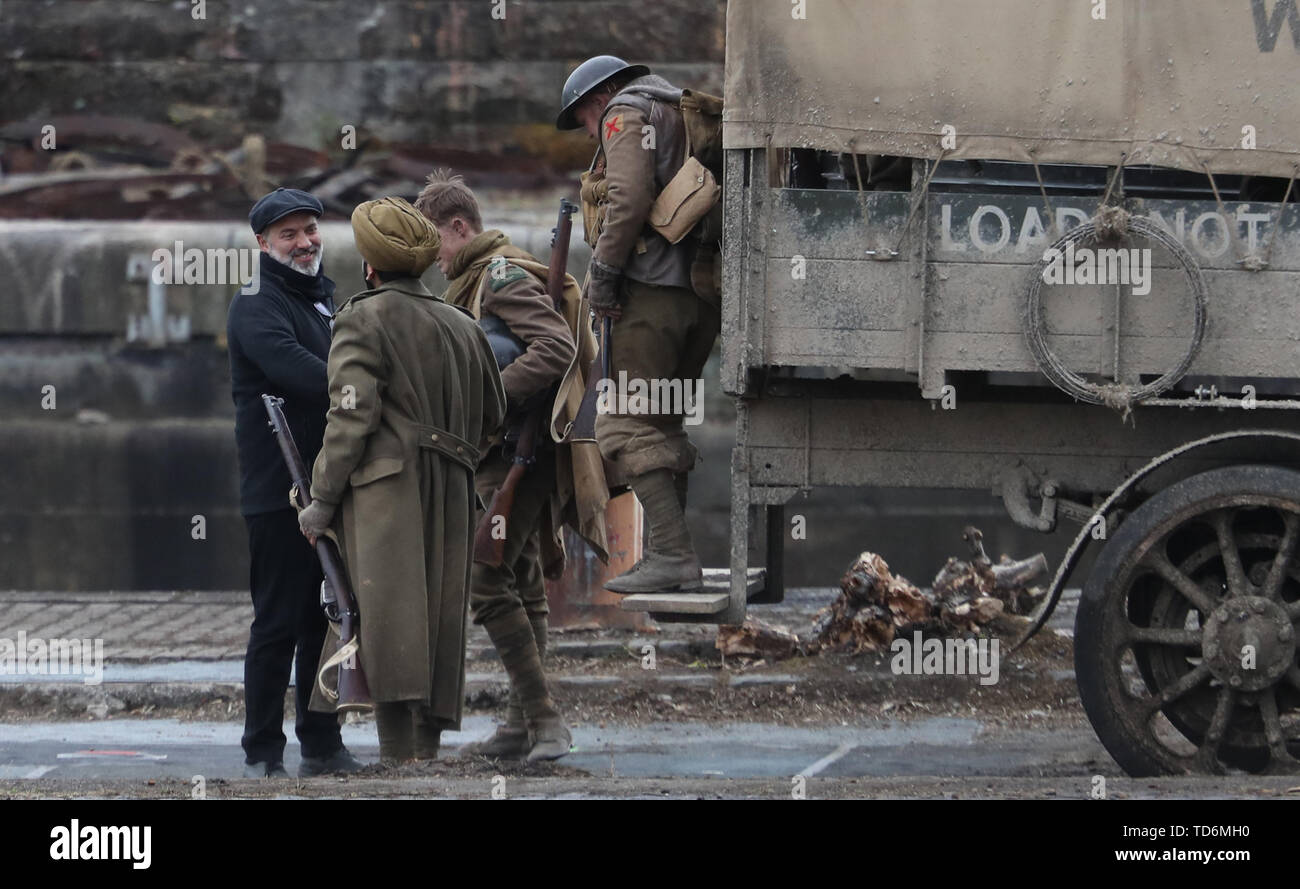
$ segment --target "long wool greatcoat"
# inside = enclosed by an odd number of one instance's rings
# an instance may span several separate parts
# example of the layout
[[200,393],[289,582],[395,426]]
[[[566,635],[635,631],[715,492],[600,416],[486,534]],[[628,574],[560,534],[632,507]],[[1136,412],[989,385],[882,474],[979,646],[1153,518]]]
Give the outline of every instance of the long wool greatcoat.
[[450,728],[458,728],[464,695],[465,633],[476,501],[473,479],[480,444],[502,423],[506,399],[495,361],[483,331],[467,313],[432,295],[417,278],[395,280],[354,296],[337,312],[328,363],[330,405],[322,448],[314,464],[311,497],[339,505],[332,530],[338,536],[358,603],[361,625],[360,658],[375,702],[422,701]]

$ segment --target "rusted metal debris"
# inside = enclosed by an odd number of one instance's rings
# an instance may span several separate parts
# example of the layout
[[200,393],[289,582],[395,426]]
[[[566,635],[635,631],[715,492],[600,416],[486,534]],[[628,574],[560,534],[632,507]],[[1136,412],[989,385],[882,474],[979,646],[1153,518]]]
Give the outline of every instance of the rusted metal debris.
[[[235,147],[220,151],[201,144],[176,127],[129,118],[100,115],[73,115],[44,120],[21,121],[0,126],[0,218],[129,219],[242,219],[251,201],[279,185],[311,190],[319,195],[329,216],[346,220],[357,204],[383,193],[414,199],[434,168],[450,166],[470,177],[475,186],[525,190],[568,185],[572,177],[540,158],[500,151],[477,151],[407,143],[383,143],[362,132],[355,148],[332,155],[322,151],[248,135]],[[52,151],[46,141],[52,132],[57,140]]]
[[[13,147],[6,151],[8,173],[42,172],[61,155],[74,149],[104,164],[137,164],[166,168],[177,154],[201,147],[192,138],[174,127],[130,118],[91,114],[58,116],[8,123],[0,127],[0,141]],[[49,150],[44,143],[48,135],[53,135],[55,150]]]
[[[206,217],[223,204],[215,190],[224,190],[228,194],[233,183],[225,178],[201,174],[112,169],[91,171],[83,170],[48,174],[37,177],[10,177],[0,182],[0,218],[140,219],[191,218],[188,210],[201,209],[197,216]],[[247,206],[248,200],[240,199],[240,206]]]

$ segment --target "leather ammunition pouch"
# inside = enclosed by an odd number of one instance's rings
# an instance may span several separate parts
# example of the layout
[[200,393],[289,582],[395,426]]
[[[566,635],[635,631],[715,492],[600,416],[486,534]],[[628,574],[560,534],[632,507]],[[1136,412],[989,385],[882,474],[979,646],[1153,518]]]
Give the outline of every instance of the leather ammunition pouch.
[[720,309],[721,291],[721,276],[722,266],[720,249],[714,244],[702,243],[693,260],[690,271],[692,289],[702,300]]
[[580,193],[584,230],[584,241],[594,249],[605,219],[609,185],[603,170],[603,164],[598,168],[594,163],[592,168],[581,174],[581,186]]
[[650,210],[649,224],[670,243],[675,244],[682,240],[719,202],[721,188],[714,174],[693,155],[687,157],[681,168],[667,184],[655,200]]
[[720,250],[723,230],[723,205],[719,199],[700,221],[696,228],[696,232],[702,244],[713,246]]

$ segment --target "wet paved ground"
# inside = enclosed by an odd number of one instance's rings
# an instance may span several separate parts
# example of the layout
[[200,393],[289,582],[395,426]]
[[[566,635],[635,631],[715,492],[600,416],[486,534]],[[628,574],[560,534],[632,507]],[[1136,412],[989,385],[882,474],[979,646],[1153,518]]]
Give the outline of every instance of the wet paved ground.
[[[596,776],[757,778],[802,775],[842,776],[999,775],[1007,776],[1090,775],[1108,758],[1089,729],[987,733],[979,720],[944,717],[865,726],[795,728],[757,723],[669,723],[632,726],[576,727],[573,752],[562,763]],[[239,723],[122,719],[104,721],[9,724],[0,728],[0,778],[79,778],[238,777],[242,770]],[[372,722],[344,726],[345,744],[368,762],[377,759],[377,740]],[[472,715],[463,722],[463,732],[444,734],[444,756],[456,756],[456,747],[492,731],[492,718]],[[286,748],[286,767],[297,769],[296,743]]]
[[[1119,774],[1086,722],[1017,725],[963,708],[960,715],[850,718],[848,724],[776,725],[755,720],[707,721],[707,711],[671,723],[640,720],[625,724],[600,714],[574,726],[575,751],[561,761],[565,777],[546,777],[529,792],[543,796],[653,794],[787,795],[795,777],[817,782],[822,796],[853,795],[874,781],[894,794],[898,782],[940,775],[976,788],[987,775],[1035,781],[1025,793],[1071,795],[1086,789],[1093,774]],[[56,721],[24,717],[22,692],[38,683],[75,690],[83,684],[80,676],[0,676],[0,690],[9,689],[14,708],[0,727],[0,797],[81,791],[89,785],[126,786],[132,795],[148,780],[184,791],[195,774],[213,780],[236,780],[242,773],[241,721],[204,721],[221,717],[166,709],[166,718],[137,718],[139,699],[119,718],[87,718],[86,713]],[[88,694],[114,695],[128,688],[164,699],[164,689],[188,689],[201,698],[217,685],[238,689],[251,611],[238,593],[83,594],[0,594],[0,635],[14,636],[15,627],[44,638],[104,638],[107,657],[102,686],[80,689]],[[731,685],[817,685],[817,677],[787,675],[780,669],[754,673],[683,669],[692,659],[712,655],[712,628],[671,624],[648,636],[592,633],[555,634],[554,647],[571,670],[553,678],[568,695],[581,699],[586,688],[627,682],[607,666],[639,655],[641,643],[651,641],[677,665],[640,678],[660,692],[715,688],[721,678]],[[349,795],[473,795],[486,791],[456,769],[458,747],[492,731],[492,715],[470,714],[461,732],[444,734],[447,779],[422,778],[409,785],[375,778],[349,780]],[[792,590],[785,604],[755,610],[764,619],[804,631],[816,610],[834,597],[834,590]],[[503,677],[477,627],[470,639],[469,689],[503,686]],[[377,739],[372,721],[346,724],[344,741],[365,762],[377,760]],[[1059,632],[1069,631],[1073,602],[1070,598],[1051,625]],[[297,773],[297,745],[291,738],[284,757],[291,774]],[[864,663],[856,681],[872,681]],[[235,782],[262,796],[255,782]],[[482,765],[477,771],[491,777],[495,767]],[[668,782],[660,790],[639,782]]]
[[[448,747],[434,774],[268,781],[240,780],[239,724],[140,720],[3,726],[5,742],[0,753],[0,798],[121,796],[188,798],[201,775],[210,797],[489,798],[790,798],[795,790],[809,798],[1013,798],[1088,799],[1096,789],[1096,775],[1105,775],[1109,799],[1297,799],[1296,778],[1247,776],[1129,779],[1119,775],[1087,728],[987,734],[976,720],[940,718],[875,728],[801,729],[749,723],[656,725],[578,729],[576,751],[539,775],[535,768],[456,760],[454,747],[491,729],[489,718],[467,719],[465,732],[445,736]],[[344,739],[363,760],[373,761],[376,751],[372,725],[346,726]],[[297,758],[292,744],[285,754],[290,774],[296,774]]]
[[[679,723],[636,726],[579,727],[575,732],[575,751],[561,763],[599,777],[651,777],[788,778],[795,775],[834,777],[948,775],[957,776],[1000,775],[1004,776],[1091,775],[1107,757],[1090,732],[1031,731],[982,739],[983,727],[976,719],[935,718],[875,727],[797,728],[751,723]],[[13,724],[0,727],[0,779],[71,778],[125,779],[152,778],[236,778],[242,772],[239,723],[120,719],[107,721]],[[374,761],[378,755],[373,723],[344,726],[345,743],[363,760]],[[444,756],[455,756],[457,747],[491,731],[491,717],[467,717],[462,732],[444,735]],[[297,765],[296,743],[286,748],[286,765],[293,773]]]

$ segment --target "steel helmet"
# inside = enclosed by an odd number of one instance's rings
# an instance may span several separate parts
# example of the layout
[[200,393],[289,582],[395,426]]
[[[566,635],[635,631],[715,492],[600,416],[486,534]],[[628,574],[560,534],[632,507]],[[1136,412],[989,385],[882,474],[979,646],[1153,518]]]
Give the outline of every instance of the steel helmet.
[[632,65],[620,58],[608,55],[601,55],[589,59],[577,67],[569,76],[563,88],[561,101],[562,107],[556,122],[557,129],[562,130],[578,129],[581,125],[573,118],[573,111],[583,98],[606,82],[612,77],[623,72],[628,72],[634,77],[639,77],[650,73],[650,69],[643,65]]

